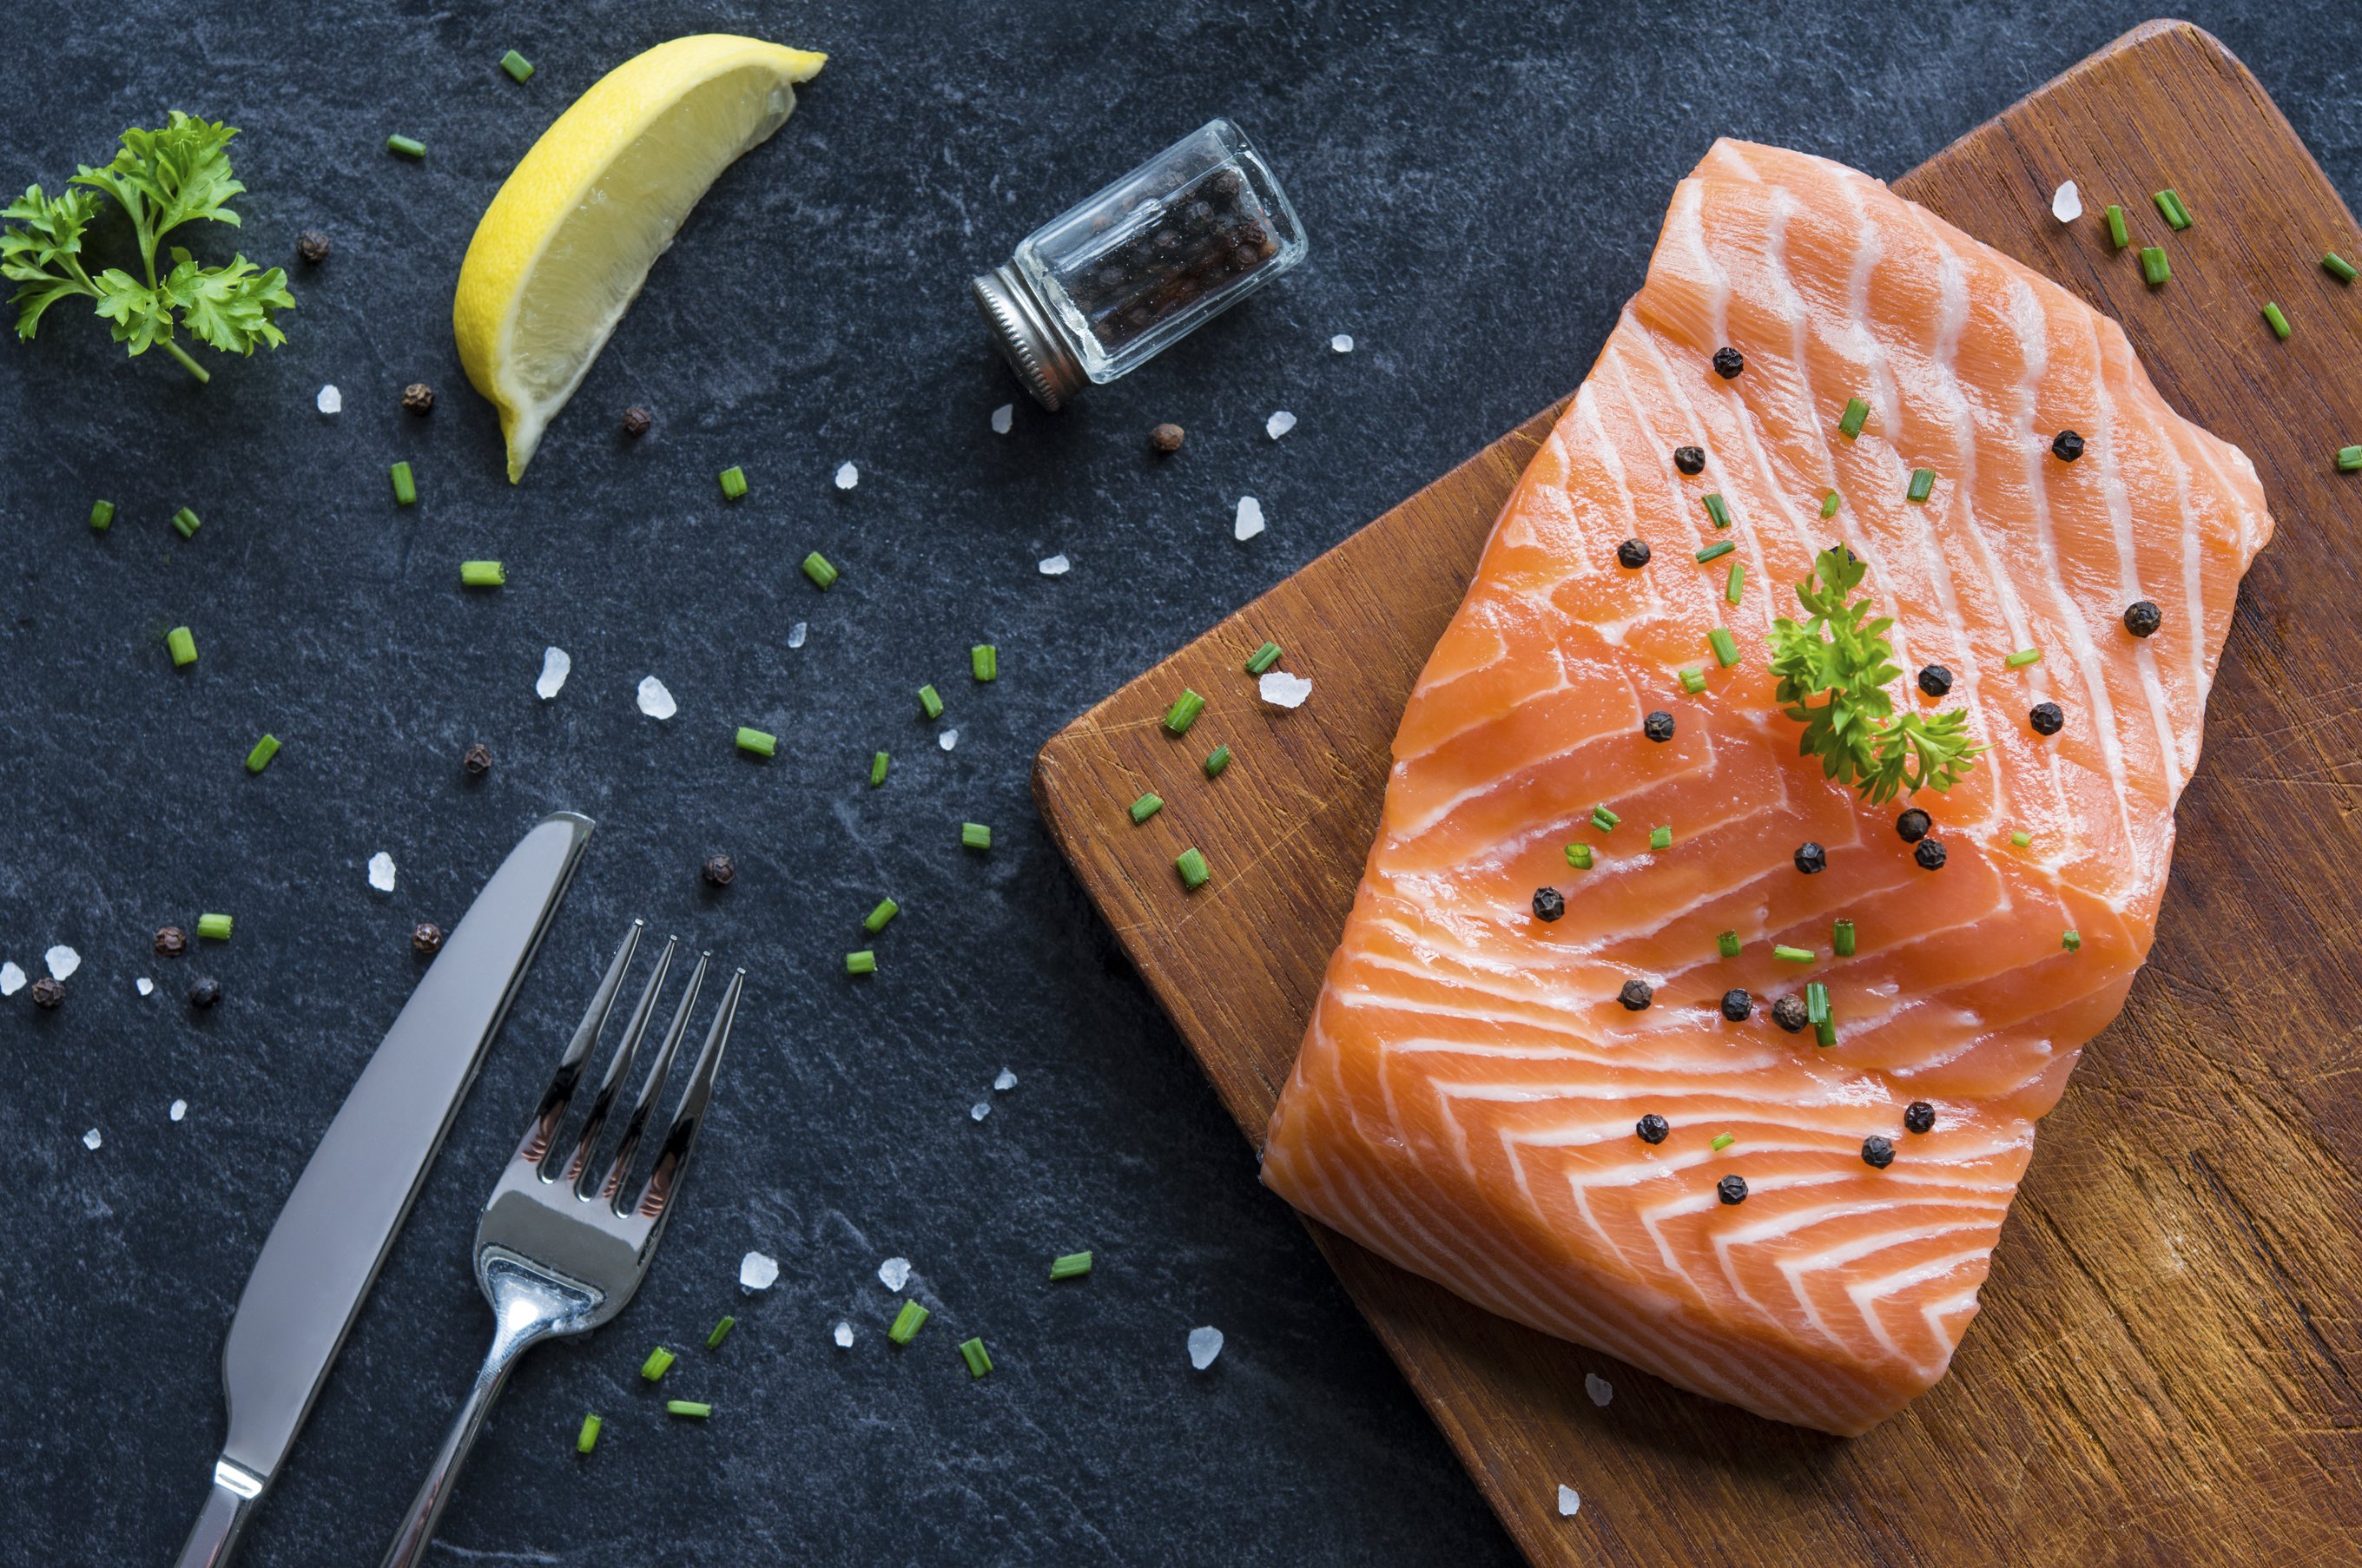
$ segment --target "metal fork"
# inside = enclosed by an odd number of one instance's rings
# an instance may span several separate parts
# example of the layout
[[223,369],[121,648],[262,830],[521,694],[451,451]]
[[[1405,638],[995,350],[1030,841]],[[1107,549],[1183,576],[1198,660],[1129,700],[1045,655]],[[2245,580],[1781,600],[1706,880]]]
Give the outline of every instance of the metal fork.
[[497,1320],[491,1348],[383,1561],[383,1568],[410,1568],[423,1560],[462,1463],[514,1364],[525,1349],[543,1339],[585,1333],[620,1313],[639,1286],[660,1241],[707,1106],[744,986],[745,970],[734,971],[646,1183],[633,1201],[623,1198],[630,1168],[686,1032],[712,956],[701,955],[629,1114],[615,1155],[594,1180],[592,1155],[657,1006],[679,942],[668,937],[568,1156],[552,1170],[557,1131],[605,1028],[644,932],[644,922],[635,921],[483,1210],[475,1244],[475,1273]]

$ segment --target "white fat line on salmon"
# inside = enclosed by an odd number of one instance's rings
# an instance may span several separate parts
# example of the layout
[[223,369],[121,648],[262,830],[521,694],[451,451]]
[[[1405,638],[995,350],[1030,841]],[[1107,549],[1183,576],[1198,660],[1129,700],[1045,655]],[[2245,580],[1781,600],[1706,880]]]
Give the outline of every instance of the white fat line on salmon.
[[[1798,1231],[1833,1220],[1865,1216],[1879,1220],[1904,1220],[1910,1209],[1974,1209],[1977,1217],[1882,1230],[1804,1257],[1775,1255],[1772,1259],[1806,1321],[1833,1346],[1843,1349],[1849,1342],[1823,1318],[1811,1295],[1826,1275],[1847,1265],[1936,1237],[1970,1231],[1984,1238],[1988,1248],[1997,1240],[2008,1203],[1967,1204],[1950,1198],[1914,1196],[1871,1203],[1836,1204],[1793,1211],[1752,1227],[1743,1226],[1716,1237],[1715,1245],[1728,1268],[1734,1248],[1757,1245],[1776,1253],[1780,1243]],[[1864,1329],[1873,1332],[1859,1303],[1855,1305]]]
[[[1529,1210],[1547,1231],[1556,1233],[1551,1215],[1544,1209],[1530,1184],[1520,1143],[1505,1126],[1496,1132],[1517,1187]],[[1606,1247],[1617,1263],[1637,1273],[1640,1266],[1628,1253],[1610,1230],[1601,1222],[1590,1205],[1588,1194],[1577,1187],[1571,1195],[1580,1216],[1598,1242]]]
[[[1516,768],[1455,792],[1424,813],[1397,826],[1387,836],[1391,845],[1407,848],[1432,832],[1461,808],[1517,789],[1528,781],[1544,782],[1563,769],[1557,766],[1595,745],[1615,743],[1636,744],[1646,700],[1627,671],[1625,689],[1628,699],[1615,725],[1577,738],[1551,752],[1531,756]],[[1551,834],[1584,830],[1573,824],[1561,807],[1531,818],[1495,843],[1491,853],[1505,859]],[[1642,781],[1637,790],[1609,796],[1595,804],[1629,805],[1664,785],[1712,767],[1710,755],[1677,772]],[[1500,724],[1537,701],[1574,689],[1562,683],[1518,699],[1491,722]],[[1453,862],[1454,867],[1485,864],[1481,859]]]
[[[1582,553],[1604,557],[1626,537],[1646,537],[1641,525],[1636,491],[1620,452],[1599,414],[1597,387],[1603,369],[1620,374],[1613,338],[1576,395],[1577,421],[1587,424],[1593,437],[1587,449],[1596,456],[1624,509],[1623,525],[1617,540],[1588,538],[1592,548]],[[1670,608],[1658,586],[1657,574],[1646,569],[1624,572],[1644,592],[1654,614],[1667,615]],[[1625,329],[1621,319],[1616,331]]]
[[[2093,349],[2092,392],[2097,402],[2098,427],[2087,439],[2086,457],[2097,462],[2102,491],[2119,561],[2119,591],[2126,604],[2149,596],[2142,582],[2128,491],[2117,453],[2118,414],[2108,386],[2108,322],[2091,315],[2087,321]],[[2136,642],[2133,656],[2155,728],[2169,802],[2177,799],[2186,774],[2167,695],[2152,645],[2145,639]],[[2189,631],[2193,642],[2203,640],[2194,623]],[[2185,521],[2183,555],[2189,557],[2190,543]],[[2199,606],[2192,604],[2186,613],[2197,613]]]
[[[2002,1220],[1999,1213],[1992,1219],[1928,1226],[1911,1231],[1884,1233],[1856,1246],[1834,1250],[1830,1255],[1804,1260],[1781,1259],[1776,1262],[1806,1320],[1833,1344],[1844,1349],[1848,1343],[1827,1322],[1809,1293],[1825,1284],[1817,1275],[1893,1248],[1923,1243],[1936,1238],[1967,1232],[1982,1238],[1988,1249],[1997,1241]],[[1854,1309],[1865,1331],[1871,1331],[1870,1317],[1857,1302]],[[1903,1364],[1918,1367],[1915,1359],[1905,1357]],[[1806,1262],[1814,1277],[1807,1279]]]
[[1949,1278],[1959,1266],[1989,1266],[1991,1242],[1986,1246],[1937,1258],[1878,1280],[1867,1281],[1847,1287],[1847,1292],[1865,1316],[1878,1342],[1898,1359],[1914,1365],[1923,1377],[1938,1376],[1950,1359],[1953,1346],[1944,1344],[1941,1355],[1931,1364],[1915,1362],[1885,1330],[1882,1314],[1871,1312],[1864,1302],[1885,1299],[1915,1285]]
[[[2204,647],[2213,639],[2198,631],[2204,619],[2198,530],[2191,502],[2189,469],[2176,446],[2172,453],[2177,498],[2183,525],[2183,592],[2192,624],[2180,639],[2189,651],[2191,670],[2193,710],[2187,730],[2180,735],[2184,773],[2193,772],[2202,738],[2204,704],[2210,683],[2204,662]],[[2226,623],[2238,589],[2235,582],[2225,606]]]

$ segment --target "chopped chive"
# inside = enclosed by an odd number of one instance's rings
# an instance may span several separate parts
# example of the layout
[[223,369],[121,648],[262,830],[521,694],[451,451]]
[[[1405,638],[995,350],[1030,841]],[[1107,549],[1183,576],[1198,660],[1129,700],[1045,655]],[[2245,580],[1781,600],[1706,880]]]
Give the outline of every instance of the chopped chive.
[[500,61],[501,68],[517,83],[523,84],[534,74],[534,66],[513,48],[504,53]]
[[281,744],[273,734],[266,734],[257,741],[248,756],[245,765],[248,772],[258,774],[266,768],[281,748]]
[[1726,1132],[1716,1135],[1710,1142],[1710,1148],[1716,1152],[1719,1152],[1736,1143],[1735,1135]]
[[2182,200],[2174,190],[2169,188],[2156,192],[2153,195],[2153,202],[2170,226],[2177,231],[2190,227],[2192,220]]
[[1275,667],[1282,657],[1282,648],[1275,642],[1265,641],[1244,664],[1244,672],[1252,675],[1260,676]]
[[2042,657],[2041,650],[2030,647],[2008,655],[2004,661],[2005,667],[2012,669],[2025,668],[2040,661]]
[[498,588],[504,584],[505,578],[503,563],[498,560],[469,560],[460,563],[460,575],[463,587],[477,588]]
[[1847,403],[1838,427],[1840,435],[1850,440],[1858,436],[1864,425],[1870,409],[1866,401],[1859,397],[1851,397]]
[[1723,958],[1733,958],[1738,956],[1741,950],[1741,942],[1736,931],[1726,931],[1719,933],[1716,939],[1717,951]]
[[1807,984],[1805,993],[1808,1021],[1816,1023],[1826,1021],[1830,1015],[1828,993],[1825,982],[1815,981]]
[[1202,766],[1205,776],[1210,779],[1219,776],[1229,765],[1231,759],[1231,748],[1226,745],[1220,745],[1205,758]]
[[1186,889],[1194,890],[1202,886],[1209,879],[1210,872],[1203,854],[1194,846],[1185,850],[1174,862],[1175,868]]
[[1727,668],[1738,662],[1739,655],[1733,636],[1727,628],[1717,626],[1710,632],[1708,641],[1719,665]]
[[590,1454],[595,1447],[602,1426],[602,1418],[595,1413],[588,1413],[584,1417],[578,1433],[577,1445],[578,1453]]
[[1060,1256],[1053,1260],[1049,1276],[1054,1282],[1077,1277],[1090,1274],[1093,1264],[1093,1252],[1087,1250]]
[[1855,923],[1849,919],[1838,919],[1833,924],[1833,945],[1836,955],[1842,957],[1854,956],[1857,951],[1857,936]]
[[944,712],[944,703],[934,687],[930,683],[918,688],[917,696],[922,714],[929,720],[940,719]]
[[1733,541],[1725,540],[1716,542],[1696,551],[1694,558],[1700,564],[1705,564],[1735,551],[1737,547]]
[[1705,508],[1717,530],[1727,529],[1730,526],[1731,519],[1725,500],[1717,493],[1709,493],[1704,497]]
[[2014,847],[2024,848],[2030,846],[2031,834],[2024,831],[2013,831],[2010,834],[2010,841]]
[[2114,248],[2120,250],[2127,247],[2131,241],[2125,214],[2121,205],[2110,204],[2104,208],[2105,222]]
[[872,788],[881,787],[886,779],[890,764],[890,755],[883,750],[873,753],[869,772],[869,781]]
[[1703,668],[1696,667],[1685,667],[1679,671],[1679,679],[1685,691],[1691,694],[1702,694],[1706,690],[1706,682]]
[[651,1352],[640,1370],[640,1375],[646,1380],[652,1382],[659,1381],[677,1359],[675,1353],[660,1345]]
[[894,1344],[907,1346],[920,1329],[931,1316],[929,1309],[914,1300],[905,1300],[888,1332],[889,1338]]
[[2261,308],[2263,315],[2279,339],[2287,340],[2291,335],[2291,329],[2284,315],[2277,304],[2268,302]]
[[778,738],[773,734],[745,726],[736,728],[734,743],[738,749],[765,757],[774,756]]
[[388,137],[385,144],[390,151],[414,159],[423,159],[426,150],[425,143],[405,135],[394,134]]
[[863,923],[865,930],[873,934],[879,933],[899,914],[899,904],[892,897],[887,897],[882,899],[864,919]]
[[406,506],[414,504],[418,497],[412,469],[407,461],[398,461],[391,465],[389,471],[397,504]]
[[973,679],[979,682],[994,682],[998,676],[997,646],[993,645],[975,645],[970,648],[971,668]]
[[1669,825],[1660,825],[1651,829],[1649,846],[1652,849],[1665,849],[1671,846],[1672,840],[1672,831]]
[[[186,625],[171,629],[167,635],[167,645],[175,668],[183,668],[196,661],[198,656],[192,631]],[[2362,448],[2356,448],[2357,455],[2362,455]]]
[[1604,804],[1595,805],[1590,820],[1594,826],[1603,833],[1610,831],[1620,823],[1621,818]]
[[192,538],[202,525],[201,519],[191,508],[183,506],[176,512],[171,519],[172,525],[184,539]]
[[2340,471],[2351,471],[2362,469],[2362,446],[2348,446],[2339,449],[2336,455],[2335,465]]
[[1164,717],[1163,725],[1167,732],[1176,736],[1185,734],[1199,715],[1205,705],[1205,699],[1192,690],[1187,689],[1175,701]]
[[1823,1019],[1815,1024],[1817,1045],[1822,1048],[1833,1046],[1837,1041],[1837,1030],[1834,1019]]
[[2357,277],[2357,269],[2333,250],[2323,255],[2321,266],[2342,283],[2352,284]]
[[1735,606],[1740,603],[1744,581],[1744,569],[1742,564],[1734,561],[1728,569],[1724,594],[1727,603]]
[[965,848],[979,851],[988,851],[992,845],[992,830],[989,825],[971,822],[961,824],[961,843]]
[[719,476],[719,482],[722,492],[726,500],[736,502],[748,493],[747,481],[741,467],[734,466],[722,471]]
[[1824,520],[1833,517],[1839,509],[1842,501],[1838,491],[1832,489],[1826,491],[1820,503],[1819,515]]
[[710,1350],[718,1348],[734,1328],[734,1316],[724,1315],[716,1324],[706,1341],[706,1347]]
[[1153,792],[1144,792],[1130,805],[1129,813],[1135,825],[1142,823],[1161,810],[1164,803],[1161,798]]
[[823,555],[816,550],[809,553],[801,563],[801,570],[817,588],[825,591],[833,586],[842,574]]
[[207,912],[200,914],[196,927],[198,936],[204,940],[226,942],[231,938],[234,924],[233,917],[226,913]]
[[2063,949],[2071,953],[2080,951],[2083,942],[2076,930],[2070,929],[2063,933],[2061,944]]
[[2153,287],[2161,285],[2170,280],[2171,274],[2169,260],[2165,250],[2158,247],[2147,247],[2141,249],[2139,258],[2145,282]]
[[1785,944],[1775,944],[1772,950],[1773,957],[1779,960],[1798,963],[1809,963],[1814,961],[1816,955],[1813,950],[1800,948]]
[[1594,851],[1592,845],[1582,844],[1571,844],[1564,846],[1563,855],[1569,866],[1575,869],[1586,871],[1593,868],[1595,862]]
[[110,527],[116,510],[115,502],[102,499],[94,502],[89,518],[90,527],[95,531],[105,531]]
[[993,1370],[992,1362],[980,1338],[972,1338],[959,1344],[958,1350],[971,1375],[972,1379],[980,1379]]
[[711,1417],[712,1408],[711,1403],[678,1399],[667,1400],[667,1412],[673,1416],[702,1419]]
[[846,953],[844,960],[844,972],[849,975],[866,975],[874,973],[876,969],[876,957],[874,950],[860,950]]
[[1937,477],[1932,469],[1922,468],[1913,471],[1906,492],[1906,500],[1915,502],[1924,502],[1929,498]]

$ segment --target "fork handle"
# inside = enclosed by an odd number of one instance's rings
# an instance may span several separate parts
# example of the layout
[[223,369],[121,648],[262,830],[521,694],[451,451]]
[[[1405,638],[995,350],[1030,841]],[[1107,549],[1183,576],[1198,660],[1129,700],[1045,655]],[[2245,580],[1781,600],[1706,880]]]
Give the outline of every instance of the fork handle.
[[414,1568],[424,1561],[459,1472],[497,1397],[524,1348],[542,1336],[538,1325],[522,1334],[511,1333],[504,1324],[495,1340],[382,1562],[381,1568]]

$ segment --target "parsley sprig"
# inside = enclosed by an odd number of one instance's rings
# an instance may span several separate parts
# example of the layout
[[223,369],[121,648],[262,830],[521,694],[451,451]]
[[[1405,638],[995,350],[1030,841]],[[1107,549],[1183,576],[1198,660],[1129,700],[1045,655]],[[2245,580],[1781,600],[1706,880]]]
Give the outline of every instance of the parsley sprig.
[[[184,223],[202,220],[238,226],[241,219],[226,204],[247,189],[234,178],[226,148],[237,130],[174,110],[164,128],[124,130],[116,157],[103,169],[82,165],[67,189],[51,198],[37,182],[0,210],[0,276],[17,283],[17,337],[30,340],[49,308],[65,297],[87,296],[133,357],[159,344],[202,382],[211,377],[174,339],[176,326],[218,350],[249,356],[259,343],[274,348],[285,340],[272,313],[295,306],[281,269],[261,270],[240,254],[225,266],[205,267],[181,245],[169,248],[170,269],[158,276],[158,246],[164,237]],[[144,268],[144,280],[116,267],[91,273],[84,266],[83,240],[102,207],[93,190],[110,195],[129,218]]]
[[1798,754],[1821,758],[1825,775],[1858,789],[1873,804],[1924,787],[1948,791],[1984,747],[1967,739],[1965,711],[1955,710],[1928,717],[1914,711],[1897,715],[1887,686],[1901,675],[1885,635],[1894,624],[1890,616],[1869,621],[1870,599],[1849,600],[1867,569],[1849,550],[1835,547],[1820,552],[1796,595],[1809,616],[1801,622],[1780,616],[1770,635],[1772,671],[1778,679],[1775,695],[1787,715],[1805,725]]

